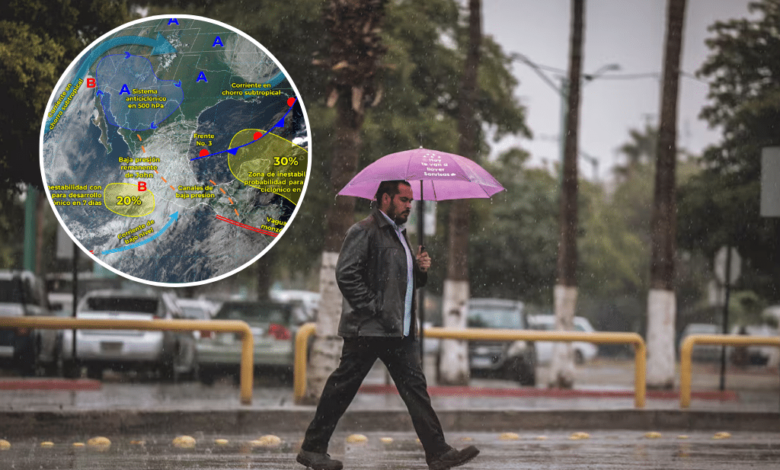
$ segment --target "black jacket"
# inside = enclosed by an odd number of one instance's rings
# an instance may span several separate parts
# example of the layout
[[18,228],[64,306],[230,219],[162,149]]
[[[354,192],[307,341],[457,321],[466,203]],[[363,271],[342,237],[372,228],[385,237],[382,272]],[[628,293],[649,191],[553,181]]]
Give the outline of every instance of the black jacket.
[[[370,336],[387,337],[403,337],[404,304],[407,284],[407,266],[404,248],[389,221],[375,208],[368,217],[352,226],[348,231],[340,253],[336,269],[336,279],[344,299],[338,333],[342,337]],[[415,288],[424,286],[427,280],[427,274],[420,271],[416,261],[415,253],[407,239],[414,264],[413,271]],[[409,336],[416,336],[416,291],[412,301],[412,321]]]

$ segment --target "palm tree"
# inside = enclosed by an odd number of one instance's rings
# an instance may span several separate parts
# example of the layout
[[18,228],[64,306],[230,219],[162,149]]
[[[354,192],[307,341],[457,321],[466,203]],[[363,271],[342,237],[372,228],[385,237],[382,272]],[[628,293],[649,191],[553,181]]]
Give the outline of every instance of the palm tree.
[[[470,204],[466,199],[453,201],[449,217],[448,240],[448,269],[443,292],[443,325],[447,328],[465,328],[468,311],[469,288],[467,255],[468,247]],[[477,97],[477,80],[480,57],[481,35],[481,0],[469,0],[469,38],[467,53],[458,101],[459,109],[458,130],[459,134],[458,154],[475,160],[478,121],[475,117],[475,105]],[[467,384],[469,379],[469,367],[466,341],[444,340],[441,347],[441,360],[439,364],[439,382],[446,384]]]
[[[323,19],[329,33],[330,46],[328,59],[314,62],[331,70],[332,74],[329,86],[328,107],[336,107],[335,143],[330,168],[331,187],[334,195],[349,182],[356,172],[361,143],[361,132],[367,106],[378,104],[379,96],[375,79],[382,66],[381,60],[386,50],[380,39],[380,25],[384,17],[386,0],[331,0],[323,7]],[[336,336],[341,310],[342,298],[335,279],[335,268],[344,235],[353,222],[355,198],[335,198],[335,202],[328,208],[326,234],[320,274],[320,289],[321,297],[317,320],[317,336],[312,347],[306,402],[317,401],[328,375],[337,367],[340,353],[341,340]]]
[[652,250],[650,290],[648,294],[648,318],[647,339],[648,349],[647,386],[654,388],[672,388],[674,382],[675,350],[674,346],[675,330],[676,302],[674,289],[676,220],[676,142],[677,108],[682,39],[686,0],[668,0],[667,25],[663,71],[663,86],[656,157],[656,173],[651,228],[651,246]]
[[[577,296],[576,274],[578,261],[576,239],[578,222],[577,202],[578,196],[578,170],[577,166],[578,144],[578,130],[580,99],[580,92],[584,27],[585,0],[572,0],[572,18],[567,99],[568,112],[566,118],[562,187],[560,205],[560,231],[557,267],[557,280],[554,292],[555,321],[557,330],[573,330],[573,322]],[[565,388],[571,388],[574,381],[574,370],[572,350],[569,343],[556,343],[551,363],[550,386]]]
[[636,169],[642,166],[650,164],[654,164],[658,143],[658,131],[656,127],[646,123],[644,130],[630,129],[629,134],[631,140],[618,148],[618,152],[626,157],[627,160],[625,165],[616,165],[613,171],[615,175],[624,181],[629,180]]

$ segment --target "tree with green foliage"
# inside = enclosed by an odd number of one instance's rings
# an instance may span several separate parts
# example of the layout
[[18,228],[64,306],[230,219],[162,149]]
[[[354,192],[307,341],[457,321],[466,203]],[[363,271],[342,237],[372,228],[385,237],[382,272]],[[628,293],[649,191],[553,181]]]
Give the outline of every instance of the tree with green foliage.
[[749,4],[752,17],[717,22],[709,28],[713,35],[706,42],[712,53],[697,74],[710,82],[709,103],[700,114],[711,126],[722,129],[722,141],[705,150],[701,163],[704,170],[680,188],[678,217],[680,246],[702,252],[710,260],[722,245],[736,246],[744,261],[740,286],[754,291],[763,298],[776,302],[780,296],[780,221],[760,217],[761,148],[780,145],[780,0],[763,0]]
[[87,0],[55,1],[39,0],[10,0],[0,4],[0,83],[0,99],[6,110],[0,117],[0,176],[0,190],[16,189],[19,184],[31,184],[42,187],[39,159],[39,141],[44,109],[61,74],[83,49],[100,36],[129,19],[125,1]]
[[[467,50],[468,29],[464,13],[456,0],[394,0],[387,4],[381,38],[387,49],[384,60],[388,67],[378,79],[381,101],[366,114],[361,133],[362,147],[357,168],[362,168],[384,155],[420,146],[456,153],[458,140],[457,123],[459,112],[458,92]],[[312,171],[301,210],[274,248],[286,262],[267,266],[262,258],[257,264],[273,271],[274,275],[295,278],[299,272],[310,278],[318,269],[325,244],[326,215],[336,199],[331,183],[332,168],[329,157],[334,154],[336,109],[327,107],[329,70],[318,65],[328,53],[327,33],[322,18],[323,0],[298,0],[287,2],[264,0],[249,3],[238,1],[177,0],[150,4],[148,14],[186,13],[207,16],[238,28],[255,38],[271,52],[285,68],[299,89],[310,120],[312,135]],[[479,121],[475,139],[480,154],[489,152],[485,130],[489,126],[497,139],[509,134],[531,135],[525,123],[525,110],[513,93],[519,84],[511,72],[511,59],[491,37],[482,37],[481,58],[477,79],[478,97],[475,104],[475,113]],[[357,218],[368,211],[368,202],[357,200]],[[446,250],[434,260],[437,266],[446,266]],[[432,243],[448,243],[445,238],[431,239]],[[428,288],[437,288],[433,282]]]
[[474,297],[492,297],[521,300],[527,303],[549,305],[555,280],[555,262],[557,255],[558,209],[558,179],[544,169],[524,167],[528,155],[519,149],[509,149],[494,162],[487,162],[483,165],[507,189],[488,200],[474,200],[472,206],[472,217],[468,248],[470,290]]

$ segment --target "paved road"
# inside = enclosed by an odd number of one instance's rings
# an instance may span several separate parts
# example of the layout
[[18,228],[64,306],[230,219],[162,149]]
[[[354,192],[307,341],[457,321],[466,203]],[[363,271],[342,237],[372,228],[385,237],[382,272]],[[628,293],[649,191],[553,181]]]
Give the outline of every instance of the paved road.
[[[611,469],[705,469],[710,470],[745,468],[777,468],[780,457],[780,440],[777,434],[735,434],[725,440],[713,440],[713,433],[690,433],[688,439],[678,439],[678,433],[669,432],[656,439],[649,439],[637,431],[610,431],[591,434],[588,439],[570,440],[571,433],[552,432],[544,435],[544,440],[538,439],[542,434],[521,435],[519,440],[499,440],[499,434],[478,433],[449,435],[450,443],[459,446],[474,444],[482,449],[482,454],[463,469],[579,469],[588,468]],[[10,450],[0,451],[0,467],[18,470],[58,469],[67,470],[111,470],[268,469],[304,469],[293,461],[302,435],[281,435],[282,445],[275,449],[252,447],[248,442],[260,436],[243,436],[215,435],[193,432],[198,444],[192,449],[178,449],[172,446],[173,435],[142,436],[109,436],[113,443],[107,451],[99,452],[88,447],[75,449],[71,444],[77,440],[86,441],[89,436],[48,436],[12,443]],[[345,462],[345,469],[426,469],[422,450],[412,433],[367,433],[368,442],[363,444],[345,444],[346,434],[335,435],[329,452]],[[54,446],[46,449],[40,446],[42,439],[52,439]],[[216,438],[229,439],[225,447],[213,444]],[[394,438],[391,444],[380,443],[381,436]],[[132,440],[144,440],[144,445],[135,444]]]

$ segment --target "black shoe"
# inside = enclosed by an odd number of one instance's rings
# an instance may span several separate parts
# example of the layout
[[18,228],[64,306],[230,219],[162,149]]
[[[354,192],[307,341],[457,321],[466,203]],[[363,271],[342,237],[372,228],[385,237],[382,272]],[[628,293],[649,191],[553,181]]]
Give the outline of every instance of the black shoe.
[[307,467],[309,467],[315,470],[342,470],[343,466],[342,462],[330,458],[329,454],[325,453],[319,453],[301,450],[296,458],[297,462]]
[[440,456],[428,462],[429,468],[431,470],[445,470],[465,464],[475,458],[480,452],[476,447],[472,445],[459,451],[453,448]]

